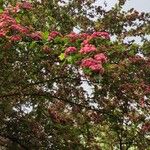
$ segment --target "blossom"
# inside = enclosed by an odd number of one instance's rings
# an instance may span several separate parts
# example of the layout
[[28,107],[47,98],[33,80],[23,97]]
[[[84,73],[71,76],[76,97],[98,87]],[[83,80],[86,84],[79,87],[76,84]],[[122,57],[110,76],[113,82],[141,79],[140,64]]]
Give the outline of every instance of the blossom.
[[82,41],[84,42],[81,43],[81,46],[86,46],[84,45],[91,44],[89,43],[92,38],[91,35],[88,35],[86,39]]
[[3,28],[7,26],[7,23],[3,21],[1,22],[0,23],[0,28]]
[[32,8],[32,4],[30,2],[26,2],[24,1],[21,6],[23,9],[31,10]]
[[28,33],[28,29],[24,27],[19,24],[13,24],[12,26],[11,24],[11,29],[14,30],[16,30],[20,32],[25,34]]
[[150,123],[149,122],[145,122],[142,126],[141,130],[144,132],[150,132]]
[[83,41],[81,45],[83,46],[89,44],[89,40],[87,39]]
[[11,36],[10,39],[10,40],[15,42],[16,41],[20,41],[22,39],[21,36],[17,35],[13,35],[15,36]]
[[57,36],[62,35],[60,33],[56,31],[53,31],[48,35],[54,38]]
[[90,52],[96,51],[96,47],[94,45],[90,44],[86,44],[85,46],[80,49],[80,53],[82,54],[86,54]]
[[4,13],[0,15],[0,22],[4,22],[8,24],[12,24],[16,23],[16,20],[10,16],[9,15],[7,12],[4,12]]
[[68,47],[65,51],[65,56],[68,56],[66,55],[71,54],[77,51],[76,47]]
[[20,11],[20,8],[21,4],[19,3],[17,3],[16,6],[13,6],[9,4],[8,7],[5,8],[5,12],[8,11],[6,12],[10,12],[14,14]]
[[1,30],[0,31],[0,37],[5,37],[6,33],[5,31]]
[[71,34],[66,35],[66,37],[73,38],[77,38],[78,36],[79,35],[74,32],[69,33]]
[[79,33],[79,38],[84,39],[85,39],[90,35],[87,33],[81,33],[80,35]]
[[49,46],[45,45],[42,49],[43,52],[47,54],[51,51],[51,48]]
[[52,40],[58,36],[62,36],[61,35],[60,33],[56,31],[53,31],[49,33],[48,39],[49,41]]
[[17,3],[16,5],[12,10],[13,13],[16,13],[20,11],[20,3]]
[[48,41],[50,41],[54,39],[53,37],[49,36],[48,37]]
[[85,67],[89,68],[90,66],[97,65],[99,63],[92,58],[85,58],[87,59],[83,59],[81,63],[81,67]]
[[66,35],[67,38],[69,38],[71,42],[75,42],[79,37],[79,35],[74,32],[69,33],[71,34]]
[[94,57],[94,59],[98,61],[103,63],[107,61],[107,57],[102,53],[98,53],[100,54],[96,54]]
[[103,73],[104,71],[104,69],[101,64],[94,64],[96,65],[92,65],[89,67],[92,71],[97,72]]
[[104,72],[104,68],[101,66],[103,65],[94,59],[92,58],[86,58],[88,59],[83,59],[81,63],[81,67],[86,68],[88,68],[95,72],[103,73]]
[[107,32],[94,32],[91,36],[92,38],[101,37],[105,38],[106,39],[110,39],[109,33]]
[[41,33],[39,32],[35,32],[31,34],[30,35],[30,36],[33,40],[38,41],[42,39]]

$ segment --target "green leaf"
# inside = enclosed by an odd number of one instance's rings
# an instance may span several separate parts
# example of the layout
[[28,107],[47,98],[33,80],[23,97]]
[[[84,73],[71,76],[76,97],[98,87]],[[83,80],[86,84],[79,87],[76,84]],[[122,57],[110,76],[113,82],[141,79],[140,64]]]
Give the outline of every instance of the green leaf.
[[59,58],[61,61],[65,59],[65,54],[63,53],[62,52],[59,56]]
[[21,21],[19,17],[14,18],[16,19],[17,23],[20,23]]
[[49,35],[49,33],[50,32],[46,31],[42,33],[42,36],[44,40],[47,40]]
[[72,64],[73,62],[72,56],[68,56],[67,59],[68,63]]
[[61,37],[56,37],[54,40],[55,44],[62,44],[62,42],[63,42]]
[[91,75],[92,73],[91,69],[87,68],[83,68],[83,72],[86,74]]
[[34,41],[32,42],[31,42],[29,46],[30,48],[34,48],[36,46],[36,42]]
[[3,9],[0,9],[0,13],[4,12],[3,11]]

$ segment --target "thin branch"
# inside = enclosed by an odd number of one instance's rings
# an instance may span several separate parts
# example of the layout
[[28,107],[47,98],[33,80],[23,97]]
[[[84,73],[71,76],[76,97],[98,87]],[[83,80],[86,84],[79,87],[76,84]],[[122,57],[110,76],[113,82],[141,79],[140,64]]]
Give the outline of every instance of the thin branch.
[[77,105],[78,107],[85,108],[86,109],[95,111],[99,113],[103,113],[108,114],[108,111],[97,109],[93,107],[84,105],[82,104],[76,103],[64,98],[60,97],[58,97],[47,92],[43,92],[33,93],[21,93],[18,92],[14,93],[4,94],[0,95],[0,98],[4,98],[18,96],[42,96],[51,97],[59,100],[62,101],[69,103],[71,105]]
[[[1,134],[0,135],[3,139],[5,139],[6,142],[12,142],[12,145],[14,143],[18,144],[18,146],[22,148],[24,150],[28,150],[28,148],[20,142],[19,143],[20,140],[11,136],[6,135],[8,136]],[[4,145],[6,145],[8,144],[3,144],[3,146],[7,147]]]

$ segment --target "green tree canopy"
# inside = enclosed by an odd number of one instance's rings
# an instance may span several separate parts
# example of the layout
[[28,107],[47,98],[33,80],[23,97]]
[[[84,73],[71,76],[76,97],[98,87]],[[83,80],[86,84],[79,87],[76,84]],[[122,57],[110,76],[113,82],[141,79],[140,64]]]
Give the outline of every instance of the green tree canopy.
[[[46,0],[26,2],[26,1],[21,2],[13,0],[9,1],[0,0],[0,5],[2,9],[0,9],[0,109],[0,142],[1,148],[8,149],[38,149],[71,150],[69,149],[86,150],[108,150],[113,149],[128,150],[148,150],[150,141],[149,137],[150,125],[149,120],[150,98],[150,73],[149,42],[146,37],[150,32],[149,21],[150,16],[149,13],[139,12],[133,9],[126,11],[122,11],[125,1],[119,0],[117,4],[110,10],[106,10],[101,7],[96,5],[94,0],[71,1],[67,2],[60,0],[51,1]],[[125,42],[126,37],[140,37],[143,44],[138,44],[134,40]],[[79,30],[79,34],[73,32],[75,28]]]

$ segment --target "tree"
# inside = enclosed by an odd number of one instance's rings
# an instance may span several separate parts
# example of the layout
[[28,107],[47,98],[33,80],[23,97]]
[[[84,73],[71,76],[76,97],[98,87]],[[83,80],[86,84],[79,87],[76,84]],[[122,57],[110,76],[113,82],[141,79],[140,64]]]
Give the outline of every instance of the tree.
[[[126,1],[120,1],[109,11],[104,10],[99,6],[94,6],[94,1],[71,1],[68,3],[61,1],[51,1],[44,0],[40,3],[35,1],[31,3],[27,2],[16,3],[16,1],[10,1],[1,2],[2,10],[0,17],[0,64],[1,68],[0,73],[0,112],[1,116],[0,120],[0,144],[9,149],[94,149],[118,149],[122,150],[133,149],[148,149],[149,141],[149,132],[150,128],[149,119],[150,74],[149,45],[149,41],[144,37],[149,34],[149,14],[144,13],[140,13],[132,9],[127,12],[122,11],[122,7]],[[133,41],[124,42],[124,39],[129,36],[138,36],[142,38],[143,44],[139,45]],[[74,27],[80,28],[80,34],[72,33]],[[100,18],[96,20],[92,20],[93,14]],[[116,35],[116,40],[113,42],[110,37]],[[60,6],[60,2],[65,4]],[[89,87],[88,91],[84,88]],[[141,52],[143,56],[138,55]]]

